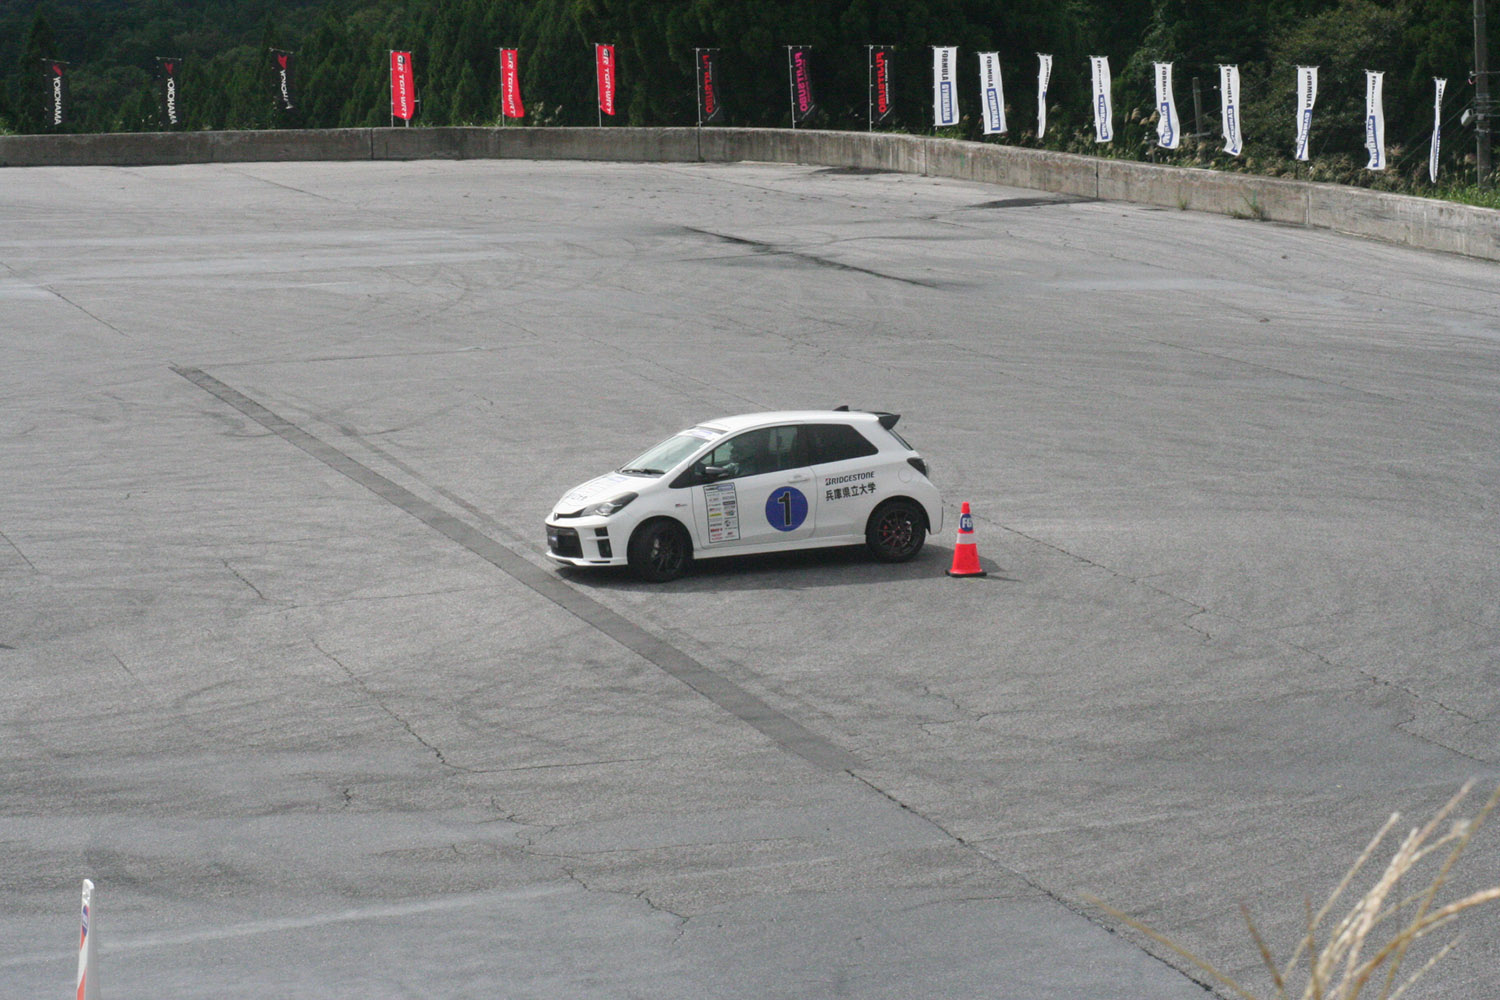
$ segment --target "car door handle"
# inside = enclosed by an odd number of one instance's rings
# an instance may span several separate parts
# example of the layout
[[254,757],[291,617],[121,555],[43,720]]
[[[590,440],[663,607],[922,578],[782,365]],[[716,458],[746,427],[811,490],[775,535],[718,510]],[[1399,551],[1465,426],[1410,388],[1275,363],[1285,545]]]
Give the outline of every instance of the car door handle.
[[798,475],[793,477],[788,481],[791,483],[801,483],[809,481],[810,477],[806,475]]

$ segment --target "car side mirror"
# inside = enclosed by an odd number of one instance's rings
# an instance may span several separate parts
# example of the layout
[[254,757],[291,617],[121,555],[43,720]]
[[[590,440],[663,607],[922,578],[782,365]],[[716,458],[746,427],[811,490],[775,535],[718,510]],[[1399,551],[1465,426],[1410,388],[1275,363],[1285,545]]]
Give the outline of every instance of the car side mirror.
[[735,466],[718,466],[704,465],[700,470],[702,478],[707,481],[714,481],[728,477],[733,475],[735,471]]

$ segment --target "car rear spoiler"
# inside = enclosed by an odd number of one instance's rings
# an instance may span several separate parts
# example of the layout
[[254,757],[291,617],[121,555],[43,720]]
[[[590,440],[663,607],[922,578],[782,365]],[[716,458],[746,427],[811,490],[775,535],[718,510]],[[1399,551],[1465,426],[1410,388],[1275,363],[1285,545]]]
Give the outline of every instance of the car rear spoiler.
[[[857,412],[868,412],[876,415],[881,426],[888,430],[892,430],[900,419],[900,415],[883,411],[854,411]],[[850,407],[846,404],[833,408],[837,412],[850,412]]]

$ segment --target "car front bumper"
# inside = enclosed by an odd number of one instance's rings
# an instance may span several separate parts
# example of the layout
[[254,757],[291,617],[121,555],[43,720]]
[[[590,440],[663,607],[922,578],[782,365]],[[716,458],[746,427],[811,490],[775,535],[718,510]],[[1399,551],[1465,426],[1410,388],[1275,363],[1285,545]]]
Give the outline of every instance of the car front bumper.
[[607,518],[597,517],[575,518],[554,518],[546,519],[547,556],[554,561],[575,566],[596,566],[627,565],[627,536],[616,537]]

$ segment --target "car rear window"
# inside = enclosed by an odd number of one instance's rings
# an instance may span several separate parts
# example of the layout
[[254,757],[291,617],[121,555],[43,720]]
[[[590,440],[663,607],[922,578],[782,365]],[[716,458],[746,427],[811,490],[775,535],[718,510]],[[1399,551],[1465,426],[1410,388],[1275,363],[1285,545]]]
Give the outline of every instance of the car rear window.
[[810,464],[821,465],[870,456],[878,453],[878,448],[853,427],[845,424],[816,424],[807,426]]

